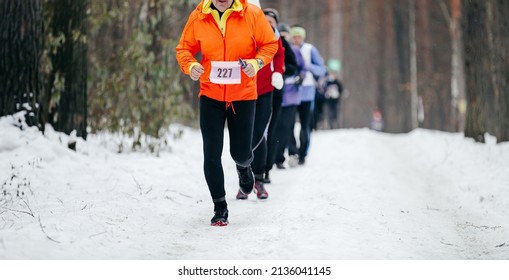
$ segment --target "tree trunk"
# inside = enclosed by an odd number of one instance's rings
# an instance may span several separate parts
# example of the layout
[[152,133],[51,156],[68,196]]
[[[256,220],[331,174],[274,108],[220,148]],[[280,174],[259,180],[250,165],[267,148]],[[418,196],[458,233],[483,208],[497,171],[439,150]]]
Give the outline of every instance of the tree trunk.
[[415,7],[416,17],[415,27],[416,39],[416,77],[413,79],[417,79],[417,90],[418,94],[413,95],[417,100],[417,118],[419,123],[419,127],[426,128],[432,127],[439,115],[433,112],[438,109],[435,105],[436,96],[436,92],[433,88],[431,81],[432,81],[434,61],[433,56],[433,34],[439,30],[432,30],[432,22],[430,19],[434,5],[427,0],[418,0]]
[[462,75],[461,71],[462,69],[460,63],[462,59],[461,44],[460,15],[461,17],[461,0],[450,0],[450,7],[449,28],[451,36],[451,48],[452,52],[451,71],[451,94],[452,98],[451,107],[451,125],[454,131],[460,131],[463,122],[460,110],[460,101],[462,98],[460,89],[461,75]]
[[485,113],[486,101],[486,92],[488,88],[486,81],[487,75],[484,74],[485,69],[484,64],[483,54],[485,50],[486,39],[483,35],[485,30],[486,17],[485,0],[466,0],[463,7],[464,20],[465,50],[465,64],[466,82],[467,102],[466,125],[464,133],[466,137],[470,137],[479,142],[485,142],[484,135],[486,131],[486,117]]
[[411,118],[411,128],[414,129],[419,127],[418,119],[418,115],[417,108],[418,110],[418,105],[417,66],[417,53],[416,30],[416,9],[415,0],[409,0],[409,34],[410,56],[410,76],[411,84],[410,82],[411,94],[410,110]]
[[[58,47],[55,53],[51,53],[50,57],[53,69],[50,75],[50,81],[48,87],[51,98],[47,100],[46,107],[50,116],[49,122],[53,125],[56,130],[69,134],[75,129],[78,136],[86,139],[87,133],[87,21],[86,11],[89,1],[87,0],[78,1],[72,0],[53,0],[54,15],[51,27],[54,38],[62,34],[65,39],[62,45]],[[62,87],[58,88],[54,82],[57,77],[61,78]]]
[[509,32],[508,28],[509,24],[509,2],[500,0],[486,0],[486,14],[487,25],[486,23],[487,44],[488,48],[487,57],[488,66],[486,70],[490,78],[489,82],[492,89],[489,100],[489,105],[488,112],[492,112],[489,116],[488,123],[494,126],[488,126],[488,132],[496,136],[498,142],[509,141],[509,99],[508,95],[509,67],[507,61],[509,53],[507,49],[508,38]]
[[392,101],[395,105],[395,110],[391,112],[386,112],[385,125],[387,132],[400,133],[409,132],[414,128],[412,124],[412,100],[411,96],[412,92],[412,83],[410,59],[411,54],[410,37],[410,23],[409,12],[410,6],[408,0],[392,0],[390,1],[383,1],[391,4],[392,16],[394,18],[393,23],[394,45],[393,43],[394,48],[390,48],[394,53],[395,59],[391,61],[387,61],[387,66],[394,65],[396,68],[392,69],[387,67],[385,71],[390,71],[396,79],[392,81],[393,90],[387,91],[388,95],[392,95]]
[[498,48],[497,56],[505,58],[496,60],[497,65],[499,66],[500,84],[500,91],[499,102],[501,109],[499,117],[500,123],[500,129],[497,135],[497,142],[509,142],[509,63],[506,62],[509,57],[509,49],[506,47],[509,46],[509,1],[498,0],[496,10],[500,13],[498,18],[500,22],[498,26],[498,37],[500,40]]
[[42,5],[42,0],[2,0],[0,3],[0,116],[9,115],[21,111],[26,111],[26,122],[30,125],[38,125],[39,109],[38,100],[43,93],[42,80],[40,72],[40,61],[42,50],[43,18]]

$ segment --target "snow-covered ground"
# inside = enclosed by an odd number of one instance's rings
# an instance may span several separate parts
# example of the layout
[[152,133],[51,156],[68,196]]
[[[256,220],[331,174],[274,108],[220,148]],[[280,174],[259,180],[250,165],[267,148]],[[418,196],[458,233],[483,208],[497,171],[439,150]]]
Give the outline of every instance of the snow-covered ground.
[[156,156],[141,152],[116,153],[117,138],[112,135],[90,135],[88,141],[78,140],[76,153],[66,147],[70,137],[49,128],[45,136],[33,128],[18,129],[14,117],[0,118],[0,182],[2,189],[0,196],[0,259],[68,259],[249,260],[509,260],[509,144],[496,144],[492,136],[486,144],[475,143],[459,134],[418,129],[408,134],[394,135],[374,132],[367,129],[347,129],[332,131],[318,131],[313,134],[309,158],[305,166],[272,171],[272,184],[267,185],[270,198],[262,202],[252,194],[247,201],[236,201],[237,179],[234,164],[229,155],[227,133],[223,159],[231,225],[221,228],[209,226],[213,207],[203,175],[201,137],[199,131],[183,127],[172,128],[183,132],[180,138],[168,137],[169,149],[163,150]]

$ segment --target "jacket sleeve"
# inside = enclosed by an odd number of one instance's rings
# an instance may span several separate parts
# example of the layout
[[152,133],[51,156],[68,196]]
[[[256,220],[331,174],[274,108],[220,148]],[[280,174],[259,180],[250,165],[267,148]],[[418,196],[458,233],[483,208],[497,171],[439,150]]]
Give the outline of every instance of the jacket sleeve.
[[183,31],[179,42],[176,48],[176,59],[180,66],[181,71],[189,75],[190,73],[190,66],[194,65],[198,63],[197,59],[193,56],[199,51],[199,44],[196,39],[194,35],[194,21],[196,18],[196,12],[194,11],[190,16],[185,26]]
[[255,41],[257,45],[258,49],[257,53],[255,58],[261,59],[265,65],[269,64],[273,59],[278,49],[278,41],[274,32],[268,21],[265,18],[265,16],[261,10],[255,10],[253,15],[254,29],[253,27]]
[[314,46],[311,50],[311,60],[312,62],[309,69],[314,76],[324,76],[327,70],[324,64],[323,59],[320,54],[318,50]]
[[278,40],[278,49],[274,57],[273,62],[274,68],[274,72],[279,72],[277,73],[283,74],[285,69],[284,70],[285,62],[285,49],[282,43],[282,41],[281,36]]

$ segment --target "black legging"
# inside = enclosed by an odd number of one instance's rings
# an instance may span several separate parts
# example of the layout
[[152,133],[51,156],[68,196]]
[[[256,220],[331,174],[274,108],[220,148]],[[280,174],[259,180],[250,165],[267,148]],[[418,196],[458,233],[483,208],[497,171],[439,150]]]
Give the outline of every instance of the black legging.
[[272,97],[274,93],[270,92],[259,96],[256,102],[256,110],[254,126],[253,133],[253,147],[254,159],[251,165],[254,175],[257,180],[263,180],[263,176],[265,169],[267,158],[267,133],[272,113]]
[[298,154],[300,160],[304,160],[307,155],[310,142],[311,130],[311,124],[312,116],[314,108],[314,101],[303,101],[298,107],[299,120],[301,125],[299,137],[300,143],[297,149],[296,141],[293,132],[293,125],[290,136],[291,137],[289,145],[290,145],[289,150],[290,155]]
[[340,99],[338,98],[331,98],[326,100],[328,108],[328,114],[329,128],[331,129],[335,129],[339,128],[338,116],[340,105]]
[[275,163],[282,163],[285,161],[284,154],[285,150],[290,144],[290,138],[293,131],[293,126],[295,119],[297,109],[297,105],[291,105],[293,106],[282,107],[280,113],[278,124],[278,128],[276,134],[277,141],[275,159]]
[[273,94],[272,111],[272,115],[269,127],[267,138],[267,159],[265,169],[266,173],[271,170],[275,162],[277,143],[277,132],[279,121],[279,117],[281,109],[282,99],[282,91],[275,89]]
[[221,157],[223,149],[224,129],[225,121],[227,121],[230,140],[230,154],[237,165],[245,167],[249,166],[253,160],[252,143],[256,100],[244,101],[236,101],[227,107],[227,103],[211,99],[205,96],[200,96],[200,125],[203,142],[204,162],[204,171],[207,184],[213,200],[223,199],[226,194],[224,184],[224,175],[221,161]]

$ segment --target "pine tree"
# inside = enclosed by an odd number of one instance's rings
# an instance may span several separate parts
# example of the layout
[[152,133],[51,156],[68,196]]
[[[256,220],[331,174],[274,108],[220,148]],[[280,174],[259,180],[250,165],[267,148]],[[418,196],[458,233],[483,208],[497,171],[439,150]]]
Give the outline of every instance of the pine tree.
[[86,10],[89,4],[89,0],[54,0],[49,2],[48,9],[51,16],[51,22],[50,26],[51,38],[61,38],[61,43],[49,55],[51,63],[51,69],[46,82],[46,97],[44,101],[44,116],[47,120],[56,130],[69,134],[75,129],[78,136],[86,139],[87,133],[87,22]]
[[39,99],[43,92],[42,79],[40,70],[41,64],[43,21],[42,4],[42,0],[0,0],[0,116],[10,115],[22,111],[26,111],[26,122],[30,125],[39,125]]

